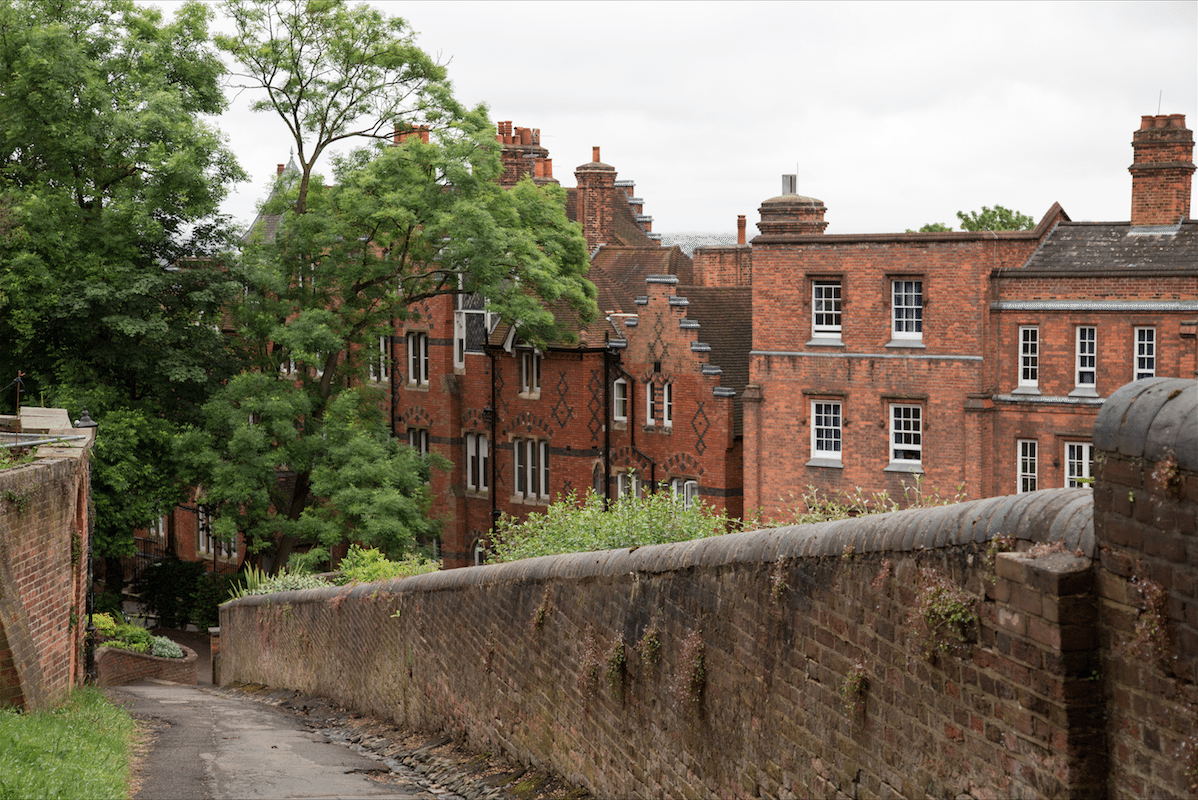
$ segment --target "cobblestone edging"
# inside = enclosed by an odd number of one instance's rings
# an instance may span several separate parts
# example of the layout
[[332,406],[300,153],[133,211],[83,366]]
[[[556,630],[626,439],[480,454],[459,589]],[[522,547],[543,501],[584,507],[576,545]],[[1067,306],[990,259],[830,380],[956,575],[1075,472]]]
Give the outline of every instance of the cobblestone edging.
[[[378,762],[393,774],[422,788],[438,800],[589,800],[590,794],[584,789],[568,786],[546,773],[512,764],[505,759],[489,754],[472,754],[456,749],[448,756],[434,753],[452,743],[449,737],[429,739],[401,731],[388,723],[343,709],[323,698],[307,696],[294,691],[274,690],[260,685],[232,685],[209,689],[229,698],[253,700],[295,713],[311,728],[319,730],[330,739]],[[423,743],[412,746],[417,738]]]

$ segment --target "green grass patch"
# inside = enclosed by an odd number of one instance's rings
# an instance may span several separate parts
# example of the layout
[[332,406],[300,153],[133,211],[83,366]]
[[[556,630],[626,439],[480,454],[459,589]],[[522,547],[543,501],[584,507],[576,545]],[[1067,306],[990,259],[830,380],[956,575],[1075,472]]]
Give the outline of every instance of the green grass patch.
[[126,711],[108,701],[99,689],[86,688],[75,691],[61,707],[47,712],[21,712],[11,709],[0,709],[0,800],[33,798],[127,798],[132,739],[136,725]]

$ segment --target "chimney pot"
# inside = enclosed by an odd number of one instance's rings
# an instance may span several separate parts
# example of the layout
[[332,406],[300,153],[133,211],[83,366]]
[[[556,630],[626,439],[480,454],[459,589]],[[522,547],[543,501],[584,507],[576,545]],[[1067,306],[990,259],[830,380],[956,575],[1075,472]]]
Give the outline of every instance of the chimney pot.
[[544,168],[544,177],[549,178],[553,178],[552,169],[552,159],[547,159],[543,160]]
[[592,162],[600,162],[600,146],[593,146],[593,155]]
[[737,222],[737,228],[738,232],[737,237],[737,244],[741,245],[746,244],[746,215],[738,215]]
[[277,175],[281,176],[283,173],[285,169],[285,165],[281,163],[277,165]]

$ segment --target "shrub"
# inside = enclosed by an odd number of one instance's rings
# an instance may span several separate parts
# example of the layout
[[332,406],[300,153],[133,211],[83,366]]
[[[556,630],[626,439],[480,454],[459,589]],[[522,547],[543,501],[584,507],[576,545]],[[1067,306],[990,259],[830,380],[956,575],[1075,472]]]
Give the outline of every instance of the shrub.
[[343,585],[350,583],[365,583],[407,577],[440,569],[440,563],[415,554],[409,555],[398,561],[389,560],[376,548],[363,548],[355,544],[350,546],[346,555],[340,562],[341,575],[336,582]]
[[205,573],[205,565],[200,562],[184,562],[173,555],[152,565],[145,569],[135,587],[141,597],[141,604],[146,614],[157,617],[159,627],[172,629],[182,629],[190,620],[194,608],[196,591]]
[[261,595],[287,591],[326,587],[335,585],[322,577],[308,573],[285,571],[273,576],[268,576],[257,570],[253,570],[243,577],[244,583],[240,586],[235,586],[231,593],[231,599],[252,595]]
[[612,503],[610,510],[605,510],[603,498],[590,490],[581,502],[574,492],[561,498],[542,513],[532,513],[522,522],[504,514],[492,535],[493,561],[502,562],[553,554],[623,548],[689,540],[722,534],[730,530],[727,516],[697,502],[688,510],[666,490],[644,497],[624,497]]
[[158,657],[171,658],[183,658],[184,654],[182,649],[178,644],[166,637],[162,636],[154,636],[152,639],[151,650],[151,654]]
[[111,615],[104,613],[93,614],[92,623],[95,629],[97,637],[109,638],[115,636],[117,624]]

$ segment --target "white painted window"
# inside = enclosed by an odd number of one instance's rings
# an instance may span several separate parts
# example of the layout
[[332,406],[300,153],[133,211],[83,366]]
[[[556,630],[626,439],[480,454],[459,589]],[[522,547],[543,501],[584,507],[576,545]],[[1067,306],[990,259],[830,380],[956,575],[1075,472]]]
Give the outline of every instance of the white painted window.
[[226,559],[232,558],[235,553],[234,543],[221,540],[214,531],[214,517],[211,507],[205,504],[197,504],[197,555],[212,555]]
[[646,384],[646,425],[651,426],[656,425],[658,400],[658,387],[651,382]]
[[641,482],[638,474],[634,471],[617,472],[617,496],[622,498],[627,497],[640,496],[641,490]]
[[1096,328],[1092,326],[1078,326],[1076,330],[1076,387],[1094,388],[1096,383]]
[[369,374],[370,380],[376,382],[389,380],[390,357],[387,336],[380,336],[378,339],[377,349],[372,355],[369,364]]
[[466,464],[467,468],[466,483],[468,489],[475,491],[487,491],[489,487],[489,442],[486,434],[478,433],[468,433],[466,437],[467,457]]
[[891,405],[890,448],[891,462],[917,465],[922,463],[922,408],[917,405]]
[[1020,371],[1018,385],[1022,387],[1034,388],[1038,386],[1039,350],[1039,344],[1038,327],[1032,326],[1019,327],[1020,345]]
[[923,304],[922,280],[901,279],[892,281],[892,339],[922,340]]
[[526,350],[521,353],[521,393],[528,396],[534,396],[539,394],[541,387],[541,355],[533,350]]
[[689,509],[697,502],[698,496],[699,485],[697,481],[685,478],[673,478],[670,483],[672,497],[676,502],[680,502],[684,508]]
[[478,566],[486,563],[486,546],[480,541],[475,543],[473,550],[474,565]]
[[811,458],[842,459],[843,432],[842,427],[842,406],[840,402],[813,401],[811,407]]
[[424,332],[410,332],[406,336],[409,370],[408,385],[426,386],[429,382],[429,361],[428,334]]
[[1065,442],[1065,486],[1071,488],[1088,485],[1092,477],[1093,459],[1093,447],[1091,443],[1079,442]]
[[1033,440],[1018,440],[1017,445],[1018,470],[1017,487],[1017,493],[1037,491],[1038,486],[1038,457],[1037,442]]
[[408,443],[422,455],[427,455],[429,452],[429,431],[425,428],[408,428]]
[[1156,370],[1156,329],[1152,327],[1138,327],[1134,329],[1135,337],[1135,352],[1134,375],[1135,380],[1154,377]]
[[673,421],[673,400],[672,383],[666,383],[662,388],[662,425],[667,428],[672,427]]
[[812,334],[813,338],[823,337],[828,338],[839,338],[841,334],[841,281],[815,281],[812,288]]
[[613,418],[615,422],[628,422],[628,404],[629,400],[628,391],[628,382],[623,378],[618,378],[613,385]]
[[516,495],[523,498],[548,500],[549,496],[549,446],[547,440],[529,439],[513,439],[516,480]]

